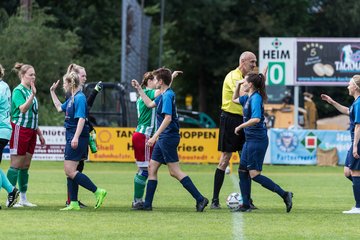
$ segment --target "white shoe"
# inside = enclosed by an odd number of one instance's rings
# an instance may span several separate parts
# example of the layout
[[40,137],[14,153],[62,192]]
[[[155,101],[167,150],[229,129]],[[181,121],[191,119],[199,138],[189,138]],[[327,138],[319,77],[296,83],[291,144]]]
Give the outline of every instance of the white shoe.
[[13,205],[13,208],[21,208],[24,206],[19,203],[17,203]]
[[[20,200],[18,204],[22,206],[23,207],[35,207],[38,205],[29,202],[28,200]],[[15,208],[15,205],[14,206]]]
[[351,210],[347,211],[343,211],[342,213],[347,214],[360,214],[360,208],[353,207]]

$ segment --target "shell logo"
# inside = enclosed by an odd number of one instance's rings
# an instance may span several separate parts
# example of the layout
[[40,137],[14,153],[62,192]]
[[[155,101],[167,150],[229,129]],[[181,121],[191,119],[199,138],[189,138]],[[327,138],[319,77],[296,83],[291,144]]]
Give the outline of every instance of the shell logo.
[[99,139],[101,143],[108,143],[110,140],[112,136],[110,132],[107,130],[101,130],[98,134],[98,139]]

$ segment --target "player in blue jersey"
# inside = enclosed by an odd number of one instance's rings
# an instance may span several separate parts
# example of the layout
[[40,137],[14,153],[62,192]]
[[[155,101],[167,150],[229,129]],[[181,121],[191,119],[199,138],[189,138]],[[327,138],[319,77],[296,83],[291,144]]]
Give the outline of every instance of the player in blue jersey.
[[354,101],[350,107],[347,107],[340,104],[327,95],[325,94],[321,94],[321,98],[325,101],[332,105],[340,112],[344,114],[349,115],[350,119],[350,125],[351,143],[352,143],[347,155],[344,167],[344,174],[353,184],[353,191],[355,202],[355,206],[351,209],[347,211],[343,211],[344,214],[360,214],[360,156],[360,141],[359,143],[360,135],[360,75],[354,75],[349,82],[348,87],[349,95],[354,97]]
[[[138,117],[138,122],[136,130],[132,136],[132,140],[136,162],[138,170],[134,178],[134,199],[132,203],[132,210],[141,209],[143,206],[143,197],[147,179],[148,177],[148,166],[151,156],[153,148],[146,145],[147,140],[152,137],[155,132],[156,116],[156,108],[148,108],[140,96],[136,102]],[[149,100],[154,100],[160,93],[160,89],[155,89],[156,87],[154,79],[152,72],[146,72],[143,77],[141,85],[145,94],[151,99]],[[172,75],[172,80],[179,74],[183,71],[174,71]]]
[[[5,73],[5,70],[0,63],[0,163],[1,163],[3,151],[5,147],[8,143],[10,139],[12,131],[12,127],[10,121],[11,94],[9,87],[7,83],[3,81],[3,77]],[[20,193],[18,189],[11,184],[8,179],[4,172],[0,168],[0,189],[3,188],[8,192],[8,199],[6,205],[7,207],[11,207],[15,204]]]
[[239,184],[243,200],[243,204],[239,211],[251,211],[250,204],[251,180],[252,180],[260,184],[265,188],[276,193],[281,197],[282,197],[286,206],[286,212],[290,212],[292,207],[292,201],[293,193],[285,191],[278,185],[266,176],[261,175],[263,163],[268,144],[267,128],[264,122],[264,107],[263,102],[267,100],[267,97],[265,87],[265,78],[264,74],[250,73],[242,80],[238,81],[233,96],[233,102],[243,105],[243,111],[244,123],[236,127],[234,131],[236,135],[243,129],[245,133],[245,144],[244,144],[241,156],[239,170]]
[[208,199],[201,194],[195,186],[189,176],[182,172],[180,168],[177,149],[180,139],[178,118],[175,101],[175,94],[170,87],[172,79],[172,75],[170,70],[165,68],[159,68],[153,72],[156,88],[159,89],[161,94],[153,101],[146,95],[140,85],[136,80],[132,80],[132,84],[137,90],[147,107],[152,108],[156,107],[157,129],[153,136],[145,143],[150,147],[154,145],[152,156],[149,165],[149,174],[146,192],[145,201],[142,210],[152,210],[152,204],[157,184],[157,176],[158,170],[162,164],[167,164],[170,175],[178,180],[183,186],[193,197],[196,201],[196,210],[201,213],[208,204]]
[[85,122],[88,115],[86,98],[84,94],[81,90],[81,86],[79,77],[74,71],[65,75],[63,79],[63,87],[66,92],[71,92],[71,97],[67,99],[65,103],[61,104],[55,92],[60,80],[59,80],[51,86],[50,91],[53,102],[58,112],[65,112],[65,117],[64,126],[66,130],[66,142],[64,158],[64,167],[67,178],[67,186],[71,201],[69,205],[61,210],[80,210],[77,193],[79,185],[94,193],[96,200],[95,209],[99,208],[102,204],[107,193],[106,190],[99,188],[84,174],[77,170],[78,164],[88,152],[89,128]]

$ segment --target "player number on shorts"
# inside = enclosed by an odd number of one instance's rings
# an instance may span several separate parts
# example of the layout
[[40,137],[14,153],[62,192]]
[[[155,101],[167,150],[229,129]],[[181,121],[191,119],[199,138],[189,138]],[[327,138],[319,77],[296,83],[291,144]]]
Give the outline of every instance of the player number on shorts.
[[283,62],[269,62],[268,67],[268,75],[269,85],[285,85],[285,63]]

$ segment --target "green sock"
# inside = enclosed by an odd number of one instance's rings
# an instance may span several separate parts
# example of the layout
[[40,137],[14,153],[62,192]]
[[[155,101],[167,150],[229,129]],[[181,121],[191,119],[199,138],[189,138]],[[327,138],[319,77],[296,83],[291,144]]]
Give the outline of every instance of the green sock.
[[134,181],[134,199],[142,199],[143,195],[144,195],[144,191],[146,183],[147,177],[141,175],[135,174]]
[[28,169],[20,169],[19,172],[18,179],[20,193],[21,192],[23,193],[27,191],[28,185],[29,174],[28,173]]
[[19,169],[18,169],[11,167],[8,169],[7,176],[7,177],[10,182],[13,186],[16,186],[18,177]]
[[15,186],[12,186],[5,174],[2,170],[1,168],[0,171],[0,175],[1,183],[0,187],[1,186],[9,193],[13,191],[14,187]]

